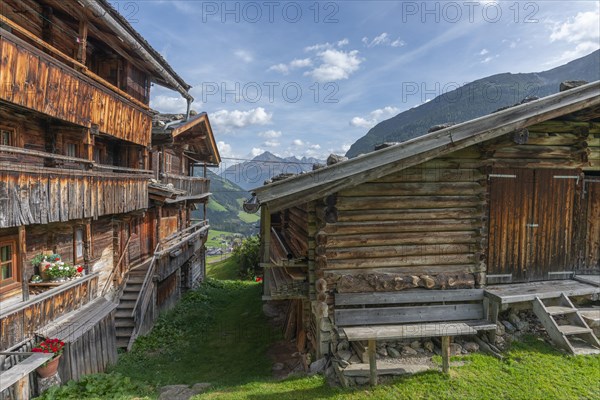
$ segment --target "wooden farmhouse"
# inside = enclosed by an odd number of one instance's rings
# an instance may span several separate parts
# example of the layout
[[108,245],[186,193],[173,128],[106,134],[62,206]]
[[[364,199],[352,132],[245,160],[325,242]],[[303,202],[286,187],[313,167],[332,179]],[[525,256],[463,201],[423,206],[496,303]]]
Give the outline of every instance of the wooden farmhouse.
[[[196,285],[204,276],[204,245],[209,227],[204,213],[210,192],[205,167],[219,165],[220,158],[207,115],[190,112],[190,87],[106,0],[3,0],[0,10],[0,397],[25,398],[36,389],[35,368],[44,362],[27,353],[44,337],[59,338],[67,343],[59,368],[62,382],[102,370],[116,361],[117,347],[129,348],[136,337],[148,331],[159,312],[173,305],[183,291]],[[175,117],[162,117],[149,108],[150,86],[155,83],[178,92],[188,101],[188,113]]]
[[[572,353],[592,353],[600,351],[600,344],[571,302],[571,297],[598,296],[600,265],[600,82],[594,82],[430,133],[390,147],[254,189],[250,205],[261,204],[261,260],[264,271],[264,299],[288,301],[287,337],[296,337],[299,351],[337,357],[342,339],[364,354],[371,382],[376,383],[375,348],[377,341],[440,336],[446,363],[449,337],[489,332],[493,342],[498,313],[517,304],[532,307],[557,345]],[[555,317],[559,315],[567,319],[567,325],[557,325]]]

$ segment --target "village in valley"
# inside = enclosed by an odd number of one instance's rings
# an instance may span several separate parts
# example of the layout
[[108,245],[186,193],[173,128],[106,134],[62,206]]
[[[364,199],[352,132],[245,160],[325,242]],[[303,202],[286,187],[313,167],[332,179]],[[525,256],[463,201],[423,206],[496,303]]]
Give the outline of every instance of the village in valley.
[[600,394],[600,1],[538,2],[363,1],[263,2],[56,0],[0,0],[0,400],[101,399],[597,399]]

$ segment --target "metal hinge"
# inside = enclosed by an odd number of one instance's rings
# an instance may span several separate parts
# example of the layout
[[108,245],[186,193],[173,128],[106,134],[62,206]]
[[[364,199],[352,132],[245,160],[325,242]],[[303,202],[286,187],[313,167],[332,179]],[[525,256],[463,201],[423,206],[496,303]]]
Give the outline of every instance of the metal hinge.
[[554,179],[575,179],[576,181],[576,185],[578,185],[580,177],[579,175],[574,176],[570,175],[556,175],[558,176],[553,176]]
[[492,177],[497,178],[517,178],[517,176],[516,175],[508,174],[490,174],[488,175],[488,179],[489,181]]
[[529,223],[525,225],[527,226],[525,227],[529,227],[531,228],[540,226],[538,224],[534,223]]

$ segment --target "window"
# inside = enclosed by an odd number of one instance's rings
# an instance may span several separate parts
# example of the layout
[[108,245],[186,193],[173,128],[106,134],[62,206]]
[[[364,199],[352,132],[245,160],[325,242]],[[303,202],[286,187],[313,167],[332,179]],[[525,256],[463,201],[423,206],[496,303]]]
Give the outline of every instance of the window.
[[164,169],[165,173],[171,173],[172,163],[172,155],[168,153],[165,153],[164,155],[165,165]]
[[78,157],[78,147],[76,143],[68,143],[68,141],[65,145],[65,155],[71,157]]
[[84,238],[83,228],[76,228],[74,232],[74,261],[75,263],[79,263],[83,261],[84,253],[84,242],[83,238]]
[[14,134],[13,131],[8,130],[0,129],[0,145],[7,146],[14,146],[14,137],[13,139]]
[[18,272],[16,254],[16,240],[5,240],[0,242],[0,291],[4,291],[15,286],[19,279]]

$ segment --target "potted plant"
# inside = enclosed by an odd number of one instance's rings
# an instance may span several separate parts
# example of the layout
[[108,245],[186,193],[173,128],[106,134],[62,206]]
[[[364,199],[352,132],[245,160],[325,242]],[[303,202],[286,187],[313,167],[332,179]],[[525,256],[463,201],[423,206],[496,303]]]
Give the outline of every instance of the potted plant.
[[48,338],[41,342],[35,347],[32,350],[32,352],[49,353],[53,353],[53,357],[41,366],[36,369],[38,375],[42,378],[47,378],[56,374],[65,343],[57,338],[52,339]]
[[78,272],[76,267],[68,264],[61,261],[56,261],[43,266],[44,271],[50,280],[54,282],[61,282],[76,276]]
[[33,267],[38,269],[39,274],[43,280],[48,280],[49,278],[46,271],[52,262],[57,262],[61,260],[60,255],[46,252],[46,254],[42,253],[37,255],[32,258],[30,262]]

